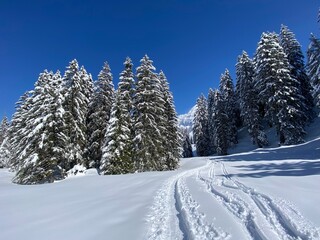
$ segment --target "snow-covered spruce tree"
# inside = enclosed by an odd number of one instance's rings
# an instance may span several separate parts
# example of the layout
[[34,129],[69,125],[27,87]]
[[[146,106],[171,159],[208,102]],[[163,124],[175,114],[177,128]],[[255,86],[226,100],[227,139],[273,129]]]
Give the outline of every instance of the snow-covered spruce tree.
[[28,91],[22,95],[16,104],[16,110],[12,118],[11,125],[9,129],[9,141],[12,148],[12,154],[10,158],[10,164],[9,162],[10,167],[14,170],[18,170],[20,163],[21,158],[20,157],[24,152],[25,147],[27,144],[27,137],[30,131],[32,126],[27,125],[28,112],[31,106],[33,91]]
[[11,154],[11,148],[9,140],[9,129],[10,125],[9,121],[6,116],[4,116],[0,124],[0,168],[7,167],[9,166],[9,162]]
[[210,140],[208,128],[208,120],[207,101],[203,94],[198,98],[196,107],[197,106],[194,118],[193,127],[194,141],[195,143],[198,156],[207,156],[211,153],[210,144]]
[[216,129],[215,120],[217,104],[218,96],[218,90],[212,90],[210,87],[208,95],[208,127],[210,143],[210,154],[212,154],[216,153],[216,141],[215,143],[216,137]]
[[4,116],[0,124],[0,146],[1,144],[4,140],[6,136],[10,125],[9,122],[8,118],[5,116]]
[[298,88],[296,87],[299,82],[290,75],[290,65],[282,47],[280,45],[278,35],[275,33],[263,33],[256,52],[255,59],[255,87],[258,93],[258,98],[265,109],[266,116],[271,123],[271,124],[275,126],[280,139],[280,144],[294,144],[303,142],[304,131],[305,115],[301,107],[301,100],[303,99]]
[[56,136],[61,133],[55,132],[55,128],[58,124],[54,122],[55,117],[54,116],[57,110],[57,107],[52,108],[52,104],[56,106],[55,102],[56,98],[57,87],[53,85],[53,73],[45,71],[44,73],[40,74],[39,78],[35,85],[35,88],[31,97],[31,104],[26,115],[26,127],[20,132],[24,135],[20,137],[25,138],[24,145],[17,146],[22,148],[17,156],[19,161],[16,175],[13,181],[20,184],[32,184],[53,182],[54,180],[63,178],[63,170],[58,166],[61,156],[56,152],[60,152],[56,143]]
[[130,58],[126,58],[124,65],[124,69],[120,74],[120,79],[116,95],[116,99],[113,104],[111,118],[109,122],[110,124],[106,136],[105,146],[103,149],[103,153],[101,171],[104,174],[116,174],[131,173],[135,171],[134,167],[133,156],[134,152],[133,137],[134,137],[133,128],[132,115],[133,105],[132,101],[134,93],[134,76],[132,70],[133,65]]
[[[85,153],[86,157],[87,167],[94,167],[99,169],[100,165],[100,161],[102,157],[102,149],[104,142],[108,124],[110,117],[112,105],[114,101],[114,90],[113,79],[109,64],[105,61],[103,68],[99,73],[92,99],[89,105],[89,111],[87,121],[87,148]],[[132,74],[132,66],[127,68],[130,68]]]
[[102,174],[121,174],[130,173],[134,172],[134,163],[132,158],[133,154],[133,142],[131,137],[130,122],[130,112],[122,105],[121,98],[121,94],[118,89],[116,92],[116,98],[113,104],[111,115],[109,122],[108,128],[106,134],[106,139],[105,146],[102,150],[103,155],[102,156],[100,169]]
[[163,115],[163,126],[161,134],[163,138],[164,158],[165,156],[163,168],[169,170],[173,170],[178,167],[181,149],[181,137],[178,125],[178,119],[174,104],[173,96],[169,88],[169,84],[165,75],[161,70],[159,74],[160,85],[164,103],[163,110],[164,110]]
[[163,131],[164,124],[164,103],[162,94],[160,90],[161,89],[160,80],[155,72],[155,68],[147,55],[145,55],[140,61],[140,65],[137,70],[136,92],[134,96],[134,107],[133,111],[135,136],[134,140],[135,150],[135,170],[139,172],[145,171],[160,170],[165,170],[165,151],[162,144],[163,142],[163,136],[160,135]]
[[305,112],[307,119],[305,120],[310,122],[314,118],[313,108],[314,106],[312,94],[312,89],[308,75],[306,74],[304,62],[304,56],[302,52],[300,43],[297,40],[293,32],[289,30],[287,26],[283,25],[281,27],[279,38],[280,36],[280,44],[284,51],[287,56],[290,66],[290,73],[291,77],[297,80],[297,86],[303,99],[301,99],[301,109]]
[[183,138],[182,145],[182,157],[184,158],[188,158],[193,157],[193,154],[191,141],[188,131],[185,129],[182,133],[182,140]]
[[66,70],[63,78],[64,84],[64,90],[65,100],[64,104],[65,114],[64,114],[67,127],[65,133],[69,141],[67,145],[66,157],[67,161],[62,168],[69,170],[78,164],[87,165],[84,156],[84,152],[86,145],[86,120],[88,112],[88,107],[90,100],[91,95],[93,91],[93,84],[91,76],[87,73],[83,67],[79,68],[77,60],[72,60]]
[[223,102],[224,102],[223,106],[225,107],[225,113],[227,114],[228,118],[227,123],[228,121],[228,130],[227,134],[228,138],[228,145],[231,146],[238,143],[237,132],[236,117],[237,119],[236,112],[236,105],[234,91],[234,87],[232,79],[228,70],[227,68],[226,71],[221,75],[219,88],[220,92],[220,97],[221,97]]
[[228,151],[229,141],[228,137],[229,127],[230,127],[228,121],[229,121],[229,117],[227,112],[226,111],[227,107],[226,109],[227,102],[225,98],[222,98],[220,92],[216,91],[215,93],[216,103],[216,107],[214,112],[214,116],[215,134],[214,132],[215,139],[216,151],[218,155],[226,155],[228,154],[227,149]]
[[241,111],[241,117],[243,120],[244,126],[246,126],[250,135],[252,139],[253,144],[255,144],[259,147],[267,146],[268,142],[267,137],[263,129],[261,122],[261,118],[259,114],[259,106],[257,102],[257,97],[258,95],[254,87],[254,66],[252,61],[249,57],[247,53],[243,51],[242,55],[238,57],[238,60],[236,65],[237,89],[238,94],[239,98],[239,102]]
[[307,72],[310,78],[312,86],[313,86],[313,95],[315,104],[319,109],[320,107],[320,56],[320,39],[317,38],[312,34],[310,39],[310,43],[307,52]]

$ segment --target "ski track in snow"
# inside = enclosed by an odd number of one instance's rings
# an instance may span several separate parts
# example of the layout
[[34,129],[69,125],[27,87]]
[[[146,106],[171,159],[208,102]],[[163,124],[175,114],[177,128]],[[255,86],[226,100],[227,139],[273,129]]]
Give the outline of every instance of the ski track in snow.
[[319,239],[320,237],[319,229],[313,226],[309,221],[304,218],[301,214],[293,205],[286,201],[282,199],[274,199],[262,193],[258,192],[254,189],[249,187],[242,183],[237,180],[230,177],[223,162],[219,161],[225,180],[226,179],[233,182],[236,187],[241,191],[249,196],[253,201],[267,220],[272,228],[276,231],[280,239]]
[[[146,239],[156,240],[179,239],[228,239],[232,236],[222,229],[205,220],[205,213],[199,212],[199,205],[193,198],[186,183],[186,179],[192,177],[196,178],[197,182],[205,187],[205,190],[208,195],[208,201],[217,201],[237,219],[238,219],[247,233],[248,239],[260,240],[274,239],[291,240],[320,239],[320,231],[301,215],[301,214],[292,204],[285,200],[272,198],[242,183],[238,180],[230,176],[223,162],[215,159],[209,161],[206,165],[180,173],[168,179],[157,193],[147,219],[149,225]],[[217,166],[220,166],[222,175],[216,176]]]
[[193,199],[185,182],[186,178],[196,174],[199,169],[208,167],[206,165],[201,167],[183,172],[168,179],[156,195],[154,199],[154,203],[151,208],[151,212],[147,217],[147,221],[150,226],[147,234],[146,239],[158,240],[177,239],[197,239],[201,240],[206,239],[215,239],[220,240],[225,239],[229,239],[229,234],[216,227],[212,224],[209,224],[204,221],[205,214],[198,211],[199,204]]

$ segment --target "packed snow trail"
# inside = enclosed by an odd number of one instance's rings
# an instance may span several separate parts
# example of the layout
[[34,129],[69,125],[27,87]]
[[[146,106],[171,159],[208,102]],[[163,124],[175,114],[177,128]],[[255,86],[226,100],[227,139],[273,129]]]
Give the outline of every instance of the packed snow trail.
[[194,199],[197,197],[192,195],[192,187],[188,185],[194,180],[198,183],[198,187],[205,191],[205,201],[218,202],[225,212],[231,214],[235,220],[239,222],[248,239],[260,240],[275,239],[289,240],[320,239],[319,229],[315,227],[303,217],[295,207],[283,199],[275,199],[244,184],[235,178],[230,176],[223,161],[216,159],[211,159],[204,166],[182,172],[168,179],[156,195],[148,217],[149,228],[146,239],[158,240],[171,239],[237,239],[237,236],[235,236],[220,227],[216,226],[214,221],[206,217],[206,212],[201,212],[199,203]]
[[167,180],[158,192],[156,196],[147,221],[150,223],[149,231],[147,234],[146,239],[162,240],[173,239],[197,239],[201,240],[206,239],[229,239],[229,234],[216,227],[215,226],[204,221],[204,214],[198,211],[199,204],[193,199],[186,184],[185,179],[193,175],[197,174],[197,171],[203,168],[207,168],[207,165],[201,167],[183,172],[172,177]]
[[[270,225],[277,233],[280,239],[316,239],[320,238],[319,230],[314,227],[300,214],[298,210],[282,199],[278,200],[272,198],[262,193],[258,192],[254,189],[249,187],[235,179],[231,178],[227,170],[226,169],[225,165],[222,161],[218,161],[221,167],[223,174],[224,180],[232,182],[236,188],[232,189],[237,189],[248,195],[259,209],[268,221]],[[229,187],[225,183],[224,186]]]

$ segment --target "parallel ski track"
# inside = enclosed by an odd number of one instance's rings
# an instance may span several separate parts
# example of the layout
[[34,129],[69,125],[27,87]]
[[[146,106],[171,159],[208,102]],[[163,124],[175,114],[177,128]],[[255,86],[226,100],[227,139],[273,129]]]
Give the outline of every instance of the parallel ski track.
[[216,239],[218,240],[229,239],[230,235],[219,228],[216,228],[213,224],[209,224],[204,220],[205,214],[198,211],[199,204],[193,199],[190,193],[185,180],[188,177],[196,174],[199,169],[207,168],[207,165],[195,169],[189,170],[169,178],[158,192],[155,197],[153,206],[151,207],[151,211],[147,218],[150,226],[147,234],[146,239],[158,240],[179,239],[187,239],[185,240],[197,239],[201,240],[208,239]]
[[[206,192],[219,202],[233,215],[242,223],[243,227],[247,232],[248,239],[261,240],[273,239],[292,240],[299,240],[320,239],[320,234],[318,229],[305,219],[293,205],[282,199],[274,199],[247,186],[235,178],[231,177],[222,161],[216,159],[210,161],[205,165],[201,167],[183,172],[169,178],[162,186],[155,196],[154,201],[147,219],[149,226],[145,239],[156,240],[181,239],[202,239],[228,239],[232,236],[220,228],[215,227],[212,223],[205,222],[205,214],[199,211],[199,205],[192,196],[187,185],[186,179],[190,177],[195,177],[198,182],[205,186]],[[216,176],[216,166],[220,166],[222,175]]]
[[214,166],[214,162],[209,169],[208,178],[207,178],[201,174],[201,170],[198,170],[198,175],[197,179],[205,185],[208,192],[216,199],[224,205],[227,209],[229,211],[242,222],[244,226],[248,233],[248,238],[260,240],[266,240],[268,239],[263,233],[256,222],[256,218],[255,218],[254,213],[250,208],[250,206],[242,199],[236,195],[228,192],[224,192],[217,190],[217,186],[215,186]]
[[[290,204],[283,200],[276,200],[270,197],[265,194],[258,192],[254,188],[249,187],[237,180],[233,178],[231,178],[223,162],[221,161],[217,161],[221,166],[222,171],[225,179],[230,181],[241,191],[249,196],[253,201],[267,220],[272,228],[276,231],[280,239],[288,240],[299,239],[320,239],[320,235],[319,230],[315,227],[302,216],[297,209]],[[226,187],[230,187],[230,185],[223,184]]]
[[[266,227],[260,228],[255,216],[258,214],[262,214],[267,221],[270,227],[276,234],[278,239],[288,240],[301,239],[320,239],[319,230],[316,228],[309,222],[290,204],[283,200],[276,200],[247,186],[234,178],[231,178],[223,162],[221,161],[216,161],[211,163],[208,175],[208,178],[202,177],[200,169],[198,172],[198,179],[206,184],[207,188],[213,195],[217,199],[222,201],[229,211],[243,222],[252,239],[268,239],[268,234],[264,234]],[[239,191],[248,196],[251,201],[247,201],[241,198],[241,194],[236,195],[229,192],[220,190],[222,188],[228,188],[234,191]],[[216,164],[220,165],[224,177],[221,179],[216,178],[214,174]],[[248,203],[252,201],[259,211],[260,212],[253,212],[254,208]]]

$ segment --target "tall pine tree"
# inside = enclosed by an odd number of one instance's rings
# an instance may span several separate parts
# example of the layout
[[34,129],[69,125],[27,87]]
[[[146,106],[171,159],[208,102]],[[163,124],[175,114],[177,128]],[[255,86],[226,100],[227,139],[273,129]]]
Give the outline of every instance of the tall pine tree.
[[31,104],[26,115],[26,126],[22,129],[23,139],[26,140],[24,145],[19,145],[20,149],[19,153],[17,156],[19,160],[17,173],[13,181],[22,184],[31,184],[52,182],[57,179],[62,179],[64,176],[64,171],[58,164],[61,159],[60,151],[58,150],[57,139],[61,133],[56,131],[55,126],[60,126],[54,121],[57,108],[51,105],[55,105],[56,95],[56,87],[54,84],[54,73],[45,71],[41,74],[35,85],[35,88],[31,97]]
[[125,69],[121,72],[115,101],[113,104],[111,116],[108,129],[106,135],[105,147],[103,149],[103,153],[101,171],[105,174],[117,174],[130,173],[135,171],[134,166],[134,160],[133,156],[134,152],[133,138],[134,134],[133,129],[132,114],[133,108],[134,80],[134,76],[132,70],[133,65],[130,58],[126,58],[124,65]]
[[102,149],[104,142],[109,120],[110,118],[112,105],[114,101],[114,90],[113,79],[111,71],[109,64],[105,61],[103,68],[100,72],[98,76],[98,80],[96,83],[95,90],[93,94],[92,100],[89,105],[88,109],[87,128],[87,134],[88,138],[86,151],[87,167],[94,167],[98,169],[100,167],[100,163],[102,156]]
[[10,125],[9,121],[6,116],[4,116],[0,124],[0,168],[4,167],[8,167],[9,165],[10,158],[11,154],[11,146],[9,140],[9,129]]
[[230,126],[228,122],[229,118],[229,116],[227,112],[226,111],[227,99],[222,97],[220,93],[221,92],[216,91],[216,106],[214,114],[214,118],[215,132],[214,134],[215,138],[216,151],[218,155],[228,155],[229,140]]
[[212,154],[216,153],[216,117],[217,105],[218,97],[219,93],[218,90],[212,90],[210,87],[208,95],[208,127],[210,143],[210,154]]
[[274,33],[263,33],[256,52],[255,59],[255,73],[256,71],[255,87],[259,93],[258,97],[265,108],[266,115],[271,124],[275,126],[279,135],[281,144],[294,144],[302,142],[305,131],[304,132],[305,115],[300,104],[303,98],[297,86],[299,84],[297,80],[290,75],[290,65],[286,55],[283,49],[280,45],[278,35]]
[[179,163],[180,154],[181,148],[181,136],[179,131],[177,114],[175,109],[173,96],[169,88],[169,84],[165,75],[161,70],[159,74],[160,85],[160,89],[163,94],[163,100],[164,104],[163,109],[164,113],[163,114],[163,121],[164,128],[161,134],[163,136],[164,162],[163,167],[164,169],[173,170],[177,168]]
[[207,101],[203,94],[198,98],[197,102],[197,106],[194,118],[193,127],[194,141],[195,143],[198,156],[207,156],[211,153],[210,144],[210,140],[208,126],[208,118]]
[[241,111],[241,116],[243,120],[245,126],[247,126],[250,135],[252,139],[253,144],[255,144],[259,147],[267,146],[268,142],[266,134],[264,133],[261,121],[262,121],[261,117],[259,114],[259,106],[257,102],[257,97],[258,95],[254,87],[254,66],[252,61],[249,57],[247,53],[244,51],[241,56],[238,57],[238,61],[236,65],[237,86],[237,90],[239,98],[239,102]]
[[86,122],[88,111],[88,107],[93,89],[93,84],[91,76],[87,73],[83,67],[79,68],[77,60],[72,60],[66,70],[63,78],[64,84],[64,90],[65,98],[64,107],[66,112],[65,117],[66,126],[67,126],[65,133],[68,138],[69,142],[67,145],[67,161],[63,167],[68,170],[72,168],[77,164],[86,165],[84,154],[85,147],[87,143],[86,130]]
[[307,53],[307,72],[310,78],[312,86],[313,86],[313,95],[315,103],[315,104],[319,109],[320,107],[320,39],[316,38],[312,33],[310,40],[310,42]]
[[135,148],[135,169],[140,172],[142,171],[159,170],[164,170],[165,151],[162,146],[163,140],[163,136],[160,135],[163,131],[164,115],[164,103],[161,88],[160,81],[155,71],[152,60],[146,55],[140,60],[140,65],[137,69],[137,73],[136,92],[134,98],[134,124],[135,136],[134,140]]
[[236,106],[234,88],[233,82],[229,72],[227,68],[226,70],[221,76],[220,81],[220,85],[219,87],[222,100],[224,102],[223,106],[225,107],[225,113],[227,114],[228,118],[228,133],[227,131],[228,139],[228,145],[231,146],[238,143],[237,132],[237,126],[236,121],[237,123]]
[[314,106],[312,94],[312,89],[308,75],[306,74],[304,62],[304,56],[301,49],[301,46],[295,37],[294,33],[288,29],[288,27],[282,24],[280,32],[280,43],[284,51],[287,56],[290,66],[290,73],[291,77],[297,80],[297,84],[296,86],[300,92],[301,96],[303,96],[301,103],[301,110],[304,111],[307,118],[306,121],[310,121],[314,118],[313,108]]

